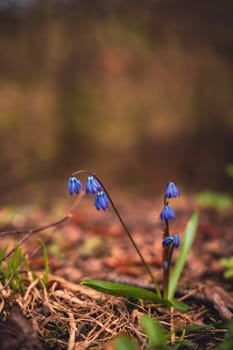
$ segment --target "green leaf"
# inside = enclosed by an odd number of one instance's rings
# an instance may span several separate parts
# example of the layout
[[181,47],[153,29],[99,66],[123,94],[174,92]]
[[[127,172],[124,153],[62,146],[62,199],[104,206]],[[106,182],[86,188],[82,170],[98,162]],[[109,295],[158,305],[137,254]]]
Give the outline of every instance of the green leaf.
[[141,288],[125,284],[106,281],[92,280],[87,280],[89,279],[82,281],[81,284],[85,285],[93,289],[106,294],[128,298],[143,299],[151,301],[155,303],[157,303],[164,304],[164,303],[168,304],[165,300],[157,296],[157,294],[151,291]]
[[128,350],[139,350],[139,347],[135,340],[123,335],[121,336],[117,336],[113,341],[114,346],[114,350],[123,350],[121,349]]
[[224,340],[222,344],[220,346],[220,350],[232,350],[233,348],[233,319],[227,323],[227,331],[224,336]]
[[7,245],[4,247],[3,248],[0,252],[0,262],[1,264],[4,257],[6,254],[8,247],[8,245]]
[[174,298],[170,298],[172,299],[169,299],[170,304],[175,307],[178,311],[185,312],[190,311],[192,308],[188,305],[183,302],[178,300]]
[[197,229],[198,221],[198,214],[196,210],[193,214],[186,227],[183,238],[183,241],[180,248],[180,252],[177,260],[173,270],[170,276],[169,282],[168,295],[168,299],[171,300],[174,296],[177,285],[182,271],[189,252],[195,237]]
[[43,280],[45,285],[46,286],[47,286],[49,277],[49,270],[48,255],[47,248],[43,240],[40,239],[39,241],[42,247],[43,255],[44,259],[45,271]]
[[159,323],[154,319],[151,318],[147,315],[143,315],[143,317],[141,319],[141,324],[145,332],[148,337],[150,343],[153,347],[157,347],[160,349],[167,349],[166,342],[167,338],[162,328]]

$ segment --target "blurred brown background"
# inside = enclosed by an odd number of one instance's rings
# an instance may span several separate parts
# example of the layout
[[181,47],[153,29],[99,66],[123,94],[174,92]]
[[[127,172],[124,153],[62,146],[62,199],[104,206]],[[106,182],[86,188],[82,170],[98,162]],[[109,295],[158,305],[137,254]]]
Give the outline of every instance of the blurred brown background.
[[44,189],[47,196],[66,192],[66,180],[72,171],[81,168],[90,168],[118,190],[124,189],[150,196],[161,192],[168,180],[175,180],[186,192],[199,191],[206,188],[221,191],[232,192],[232,179],[226,175],[225,166],[232,162],[233,138],[233,10],[232,1],[188,1],[136,1],[119,0],[91,1],[72,1],[0,0],[0,184],[1,202],[5,203],[16,192],[26,187]]

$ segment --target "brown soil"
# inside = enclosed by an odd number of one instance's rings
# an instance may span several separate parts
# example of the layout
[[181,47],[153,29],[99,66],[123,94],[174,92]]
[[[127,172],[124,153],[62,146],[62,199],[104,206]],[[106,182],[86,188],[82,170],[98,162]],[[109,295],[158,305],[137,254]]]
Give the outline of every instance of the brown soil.
[[[14,294],[10,287],[2,285],[0,299],[1,325],[0,329],[1,349],[104,349],[109,350],[114,349],[113,342],[116,336],[123,334],[135,338],[142,349],[146,349],[147,340],[140,324],[140,319],[143,314],[148,314],[158,320],[166,331],[177,330],[170,341],[178,341],[186,328],[184,339],[193,342],[191,349],[217,349],[224,336],[225,330],[221,323],[232,318],[233,306],[233,289],[232,280],[225,280],[223,276],[224,270],[219,259],[233,255],[232,229],[233,225],[232,207],[220,213],[213,209],[199,208],[199,221],[197,237],[190,253],[176,295],[193,307],[191,311],[184,313],[147,302],[104,295],[79,284],[85,278],[100,279],[127,283],[152,288],[150,279],[116,217],[111,209],[105,212],[96,212],[87,198],[75,210],[71,220],[55,229],[34,234],[22,244],[22,249],[28,256],[28,261],[31,267],[30,271],[23,266],[21,270],[24,287],[23,292]],[[126,221],[134,238],[158,280],[162,283],[161,262],[162,253],[161,249],[162,229],[159,216],[161,206],[159,201],[141,200],[119,201],[119,210]],[[196,206],[195,202],[189,198],[184,198],[172,203],[176,211],[177,219],[171,226],[172,232],[179,232],[181,236],[187,222]],[[14,225],[7,223],[1,231],[16,228],[41,226],[49,222],[52,214],[33,208],[27,216],[21,215]],[[49,259],[49,280],[47,288],[40,282],[44,275],[44,260],[38,239],[44,240],[48,249]],[[7,244],[11,247],[22,238],[22,234],[1,236],[1,249]],[[195,330],[189,326],[201,326]],[[188,349],[184,345],[178,349]],[[32,276],[37,273],[37,278]]]

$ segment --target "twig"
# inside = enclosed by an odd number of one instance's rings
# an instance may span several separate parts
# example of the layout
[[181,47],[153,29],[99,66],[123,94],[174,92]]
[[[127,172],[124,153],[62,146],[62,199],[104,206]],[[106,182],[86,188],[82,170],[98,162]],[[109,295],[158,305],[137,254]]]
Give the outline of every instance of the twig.
[[[26,231],[27,233],[21,240],[17,242],[17,244],[2,258],[2,262],[3,261],[7,258],[14,252],[17,247],[21,246],[31,235],[47,229],[53,227],[60,225],[71,218],[72,214],[68,214],[61,219],[60,219],[52,223],[40,227],[32,228],[34,229],[29,229]],[[17,232],[16,230],[15,232]]]
[[73,350],[75,345],[75,335],[77,330],[75,321],[74,316],[72,312],[70,312],[68,313],[69,319],[69,329],[70,327],[69,337],[68,350]]

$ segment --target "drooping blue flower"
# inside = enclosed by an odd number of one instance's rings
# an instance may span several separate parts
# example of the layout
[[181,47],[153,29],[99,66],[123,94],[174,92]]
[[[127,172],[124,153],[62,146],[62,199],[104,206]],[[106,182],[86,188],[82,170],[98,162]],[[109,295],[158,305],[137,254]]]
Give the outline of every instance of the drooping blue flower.
[[173,239],[173,246],[176,248],[178,248],[180,244],[180,241],[179,234],[175,233],[177,234],[174,234]]
[[109,199],[107,195],[104,191],[99,191],[101,192],[97,192],[94,202],[94,204],[97,210],[104,209],[102,210],[106,210],[109,206]]
[[160,217],[161,221],[175,220],[176,216],[174,211],[172,207],[169,205],[165,205],[160,214]]
[[173,242],[173,236],[167,236],[162,242],[163,247],[166,247]]
[[102,190],[102,188],[98,180],[93,176],[88,176],[86,184],[86,193],[89,194],[94,194]]
[[172,182],[168,182],[165,192],[165,197],[168,198],[177,198],[175,197],[180,196],[180,191],[178,187]]
[[80,180],[74,176],[71,176],[68,181],[68,190],[71,196],[75,193],[78,194],[80,192],[82,188],[82,184]]

